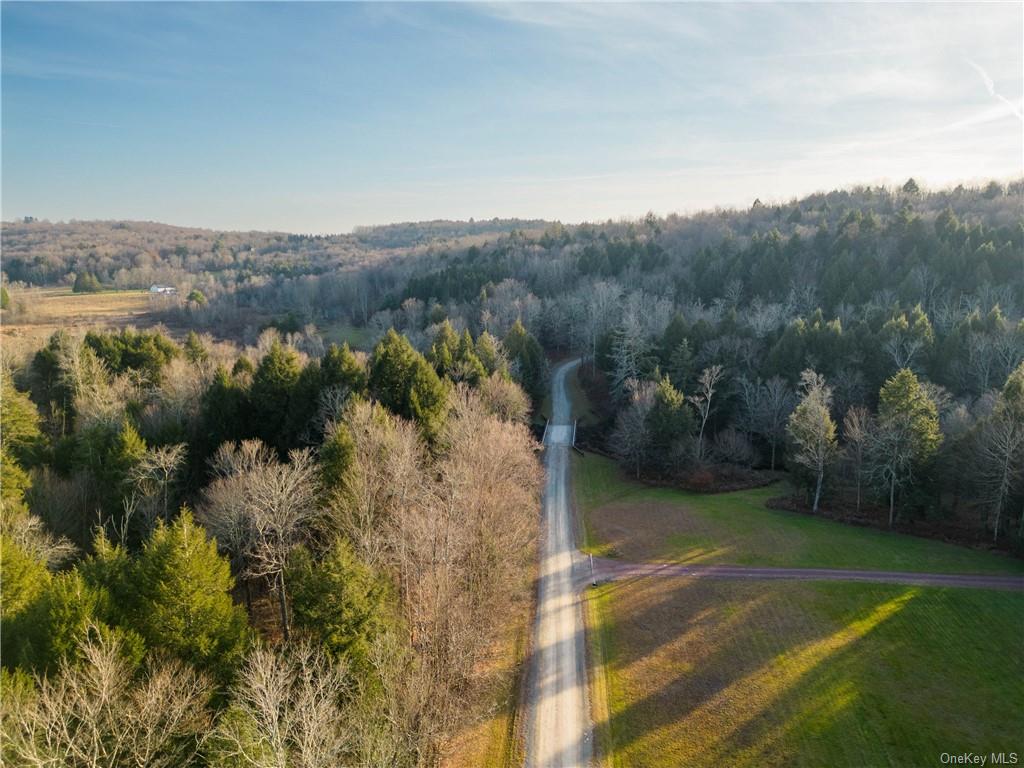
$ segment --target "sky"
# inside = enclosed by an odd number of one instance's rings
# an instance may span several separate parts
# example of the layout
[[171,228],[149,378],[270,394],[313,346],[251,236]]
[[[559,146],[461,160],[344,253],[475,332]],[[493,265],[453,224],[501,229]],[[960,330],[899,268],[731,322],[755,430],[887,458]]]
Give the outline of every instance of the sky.
[[1024,4],[464,3],[2,3],[1,217],[147,220],[212,228],[322,233],[349,232],[354,226],[441,218],[535,217],[573,222],[740,206],[858,184],[901,183],[911,176],[930,187],[1024,174]]

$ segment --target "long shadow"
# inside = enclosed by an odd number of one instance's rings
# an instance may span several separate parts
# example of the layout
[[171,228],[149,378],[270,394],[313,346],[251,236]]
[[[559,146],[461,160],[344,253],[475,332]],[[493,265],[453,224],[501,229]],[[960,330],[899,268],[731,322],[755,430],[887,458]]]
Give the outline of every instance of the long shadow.
[[[622,674],[630,665],[642,662],[665,646],[705,623],[714,637],[693,639],[704,647],[709,639],[717,644],[709,655],[700,646],[695,653],[702,665],[674,674],[666,669],[666,679],[654,690],[622,707],[610,701],[609,725],[616,748],[625,749],[701,710],[700,719],[717,722],[723,731],[715,738],[724,745],[719,754],[702,756],[694,765],[729,764],[730,750],[750,741],[771,719],[768,701],[763,712],[752,706],[754,714],[745,722],[730,722],[724,710],[731,705],[725,694],[733,686],[745,686],[757,695],[759,676],[768,676],[778,659],[810,654],[807,659],[811,666],[792,677],[788,687],[798,686],[806,672],[829,658],[825,652],[819,657],[808,651],[824,644],[843,629],[805,623],[784,642],[779,642],[780,636],[770,637],[749,631],[748,622],[759,629],[777,622],[761,608],[766,598],[757,596],[759,585],[753,584],[740,588],[753,596],[740,614],[728,619],[724,628],[721,619],[715,616],[720,590],[709,582],[684,580],[655,604],[634,612],[628,609],[617,617],[617,623],[664,625],[666,612],[681,611],[671,631],[656,635],[653,642],[640,643],[632,636],[629,644],[615,643],[606,661],[616,674]],[[679,764],[670,759],[663,764]],[[776,695],[786,695],[785,688]],[[851,636],[848,643],[859,639]]]

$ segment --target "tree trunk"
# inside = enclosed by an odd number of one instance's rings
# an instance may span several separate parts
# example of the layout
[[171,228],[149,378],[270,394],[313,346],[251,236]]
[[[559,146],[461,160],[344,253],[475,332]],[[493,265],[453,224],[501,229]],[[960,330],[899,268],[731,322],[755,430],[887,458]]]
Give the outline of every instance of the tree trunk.
[[1002,507],[1007,494],[1009,483],[1009,469],[1010,451],[1004,452],[1004,460],[999,493],[997,500],[996,513],[994,528],[993,543],[997,543],[1001,516]]
[[816,487],[812,511],[815,515],[818,511],[818,508],[823,478],[823,471],[819,469],[817,476]]
[[286,642],[290,639],[289,634],[288,613],[285,586],[285,579],[283,569],[279,574],[279,605],[281,622],[283,637]]
[[776,464],[776,442],[773,440],[771,443],[771,470],[775,472]]
[[895,483],[895,476],[893,476],[890,481],[889,510],[889,527],[892,528],[894,520],[894,505]]

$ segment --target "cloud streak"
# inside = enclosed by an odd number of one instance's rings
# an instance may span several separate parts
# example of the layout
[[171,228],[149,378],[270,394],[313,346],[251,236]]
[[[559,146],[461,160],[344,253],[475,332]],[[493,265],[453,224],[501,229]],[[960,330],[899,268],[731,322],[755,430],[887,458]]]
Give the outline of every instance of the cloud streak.
[[994,80],[982,66],[970,59],[965,57],[966,63],[972,67],[978,74],[982,80],[990,96],[1000,101],[1007,106],[1016,117],[1024,122],[1024,115],[1018,105],[1004,96],[996,90]]

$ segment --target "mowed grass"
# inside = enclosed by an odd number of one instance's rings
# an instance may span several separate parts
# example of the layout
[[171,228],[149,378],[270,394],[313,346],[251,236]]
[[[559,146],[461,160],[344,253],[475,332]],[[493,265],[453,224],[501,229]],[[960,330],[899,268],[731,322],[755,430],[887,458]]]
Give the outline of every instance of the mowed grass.
[[610,583],[588,591],[586,598],[591,627],[592,675],[607,691],[607,707],[595,706],[595,727],[606,763],[633,768],[662,766],[803,767],[939,766],[941,753],[1024,752],[1024,595],[1012,592],[827,582],[762,582],[658,577]]
[[700,494],[643,485],[626,477],[612,460],[591,454],[584,458],[573,456],[573,485],[584,528],[584,550],[597,555],[620,557],[629,561],[670,561],[697,564],[724,564],[787,567],[849,568],[944,573],[1024,573],[1024,561],[927,539],[854,526],[798,513],[767,509],[765,501],[784,492],[777,485],[752,490],[718,494]]
[[323,327],[320,332],[326,343],[334,343],[340,345],[347,342],[352,350],[371,351],[373,339],[373,331],[366,327],[361,328],[345,323],[336,323]]

